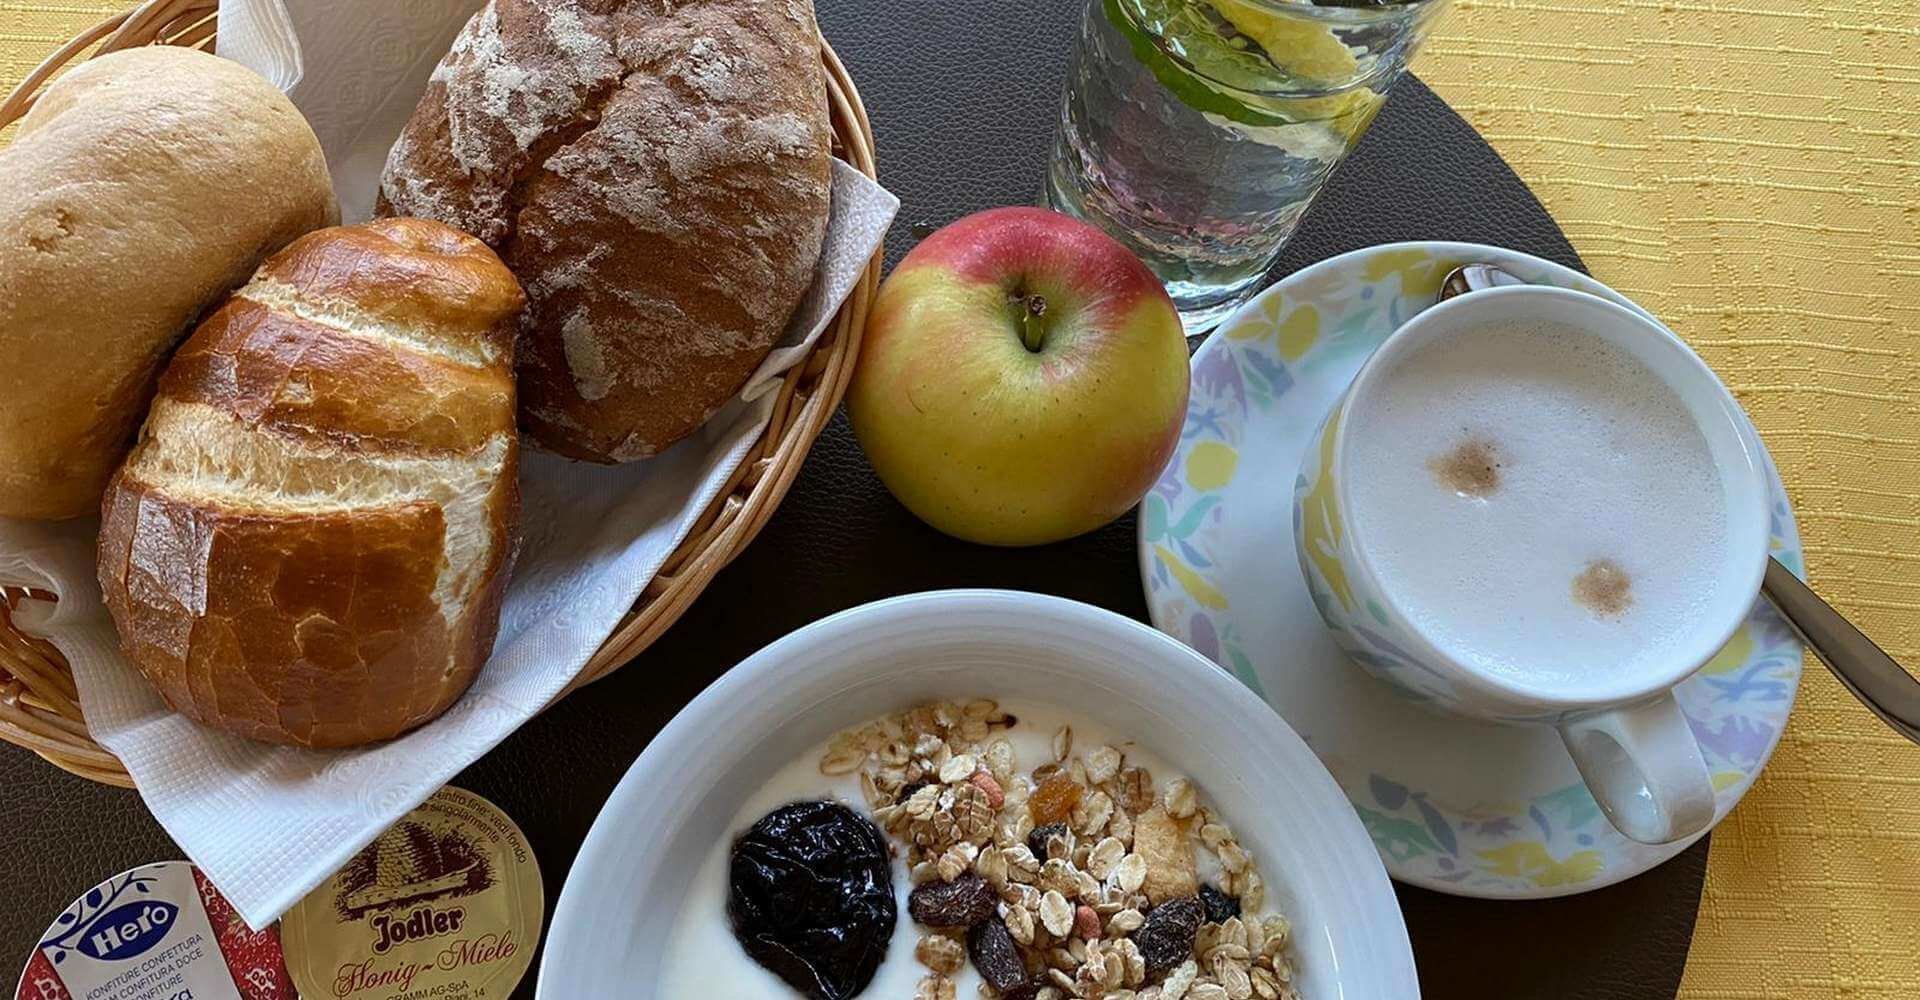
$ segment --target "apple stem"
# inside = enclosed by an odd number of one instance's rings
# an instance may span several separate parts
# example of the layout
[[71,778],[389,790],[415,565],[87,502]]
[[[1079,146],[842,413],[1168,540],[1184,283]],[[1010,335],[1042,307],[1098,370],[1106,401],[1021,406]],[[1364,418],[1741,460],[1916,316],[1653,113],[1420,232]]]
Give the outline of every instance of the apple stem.
[[1036,293],[1024,297],[1022,340],[1025,347],[1031,352],[1037,353],[1041,351],[1046,333],[1044,318],[1047,308],[1047,302],[1043,296]]

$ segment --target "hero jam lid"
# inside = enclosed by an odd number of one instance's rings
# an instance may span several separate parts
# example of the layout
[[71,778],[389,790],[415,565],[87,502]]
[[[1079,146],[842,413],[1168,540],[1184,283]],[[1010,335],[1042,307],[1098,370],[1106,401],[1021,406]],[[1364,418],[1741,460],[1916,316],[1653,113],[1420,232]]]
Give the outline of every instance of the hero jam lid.
[[411,1000],[505,1000],[529,969],[541,929],[545,899],[538,865],[521,830],[491,803],[472,792],[445,787],[356,855],[342,870],[321,884],[281,919],[287,966],[304,1000]]
[[297,996],[283,961],[280,937],[275,928],[254,932],[197,868],[186,861],[173,861],[138,867],[100,883],[70,905],[53,922],[30,957],[16,992],[16,1000],[294,1000]]

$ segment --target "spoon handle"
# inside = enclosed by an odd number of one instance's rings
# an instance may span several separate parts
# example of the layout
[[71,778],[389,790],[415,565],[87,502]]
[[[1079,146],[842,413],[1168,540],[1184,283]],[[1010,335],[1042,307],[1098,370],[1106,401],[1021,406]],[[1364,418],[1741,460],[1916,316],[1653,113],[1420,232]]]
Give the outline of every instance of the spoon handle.
[[1777,607],[1792,628],[1844,686],[1883,721],[1911,741],[1920,744],[1920,683],[1776,559],[1770,559],[1764,576],[1763,593]]

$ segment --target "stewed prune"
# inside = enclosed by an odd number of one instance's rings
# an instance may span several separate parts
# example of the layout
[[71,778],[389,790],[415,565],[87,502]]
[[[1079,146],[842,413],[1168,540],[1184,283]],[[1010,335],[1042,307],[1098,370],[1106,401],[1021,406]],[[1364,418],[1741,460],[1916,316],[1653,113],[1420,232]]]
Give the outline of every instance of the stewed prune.
[[728,912],[735,935],[751,957],[811,1000],[848,1000],[868,986],[886,952],[898,916],[886,839],[870,820],[836,802],[806,801],[783,806],[768,813],[735,842],[731,855]]
[[998,895],[985,879],[973,872],[966,872],[950,883],[935,879],[916,887],[909,896],[908,907],[913,919],[923,925],[939,928],[968,928],[993,915],[997,910]]
[[1166,901],[1150,911],[1143,926],[1135,933],[1134,940],[1145,961],[1147,976],[1152,978],[1171,970],[1193,956],[1193,949],[1198,930],[1205,918],[1204,908],[1198,897],[1183,897]]

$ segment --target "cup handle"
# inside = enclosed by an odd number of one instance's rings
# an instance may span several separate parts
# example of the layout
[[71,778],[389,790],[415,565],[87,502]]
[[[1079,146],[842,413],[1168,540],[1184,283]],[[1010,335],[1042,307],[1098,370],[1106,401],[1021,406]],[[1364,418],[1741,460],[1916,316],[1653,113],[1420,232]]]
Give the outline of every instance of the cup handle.
[[1697,742],[1675,699],[1669,693],[1653,701],[1615,709],[1560,724],[1559,730],[1578,771],[1609,821],[1626,837],[1644,844],[1669,844],[1707,829],[1715,813],[1715,793]]

